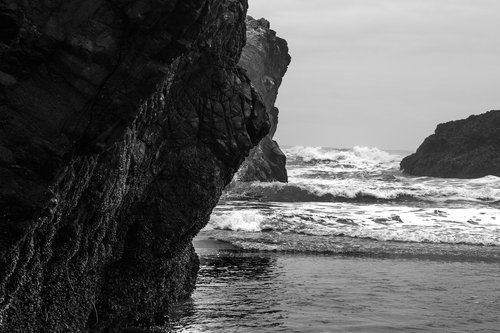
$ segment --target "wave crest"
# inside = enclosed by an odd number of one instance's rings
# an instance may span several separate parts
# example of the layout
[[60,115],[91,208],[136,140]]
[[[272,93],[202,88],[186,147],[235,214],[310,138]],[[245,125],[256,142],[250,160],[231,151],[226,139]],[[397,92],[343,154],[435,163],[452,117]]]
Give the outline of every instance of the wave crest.
[[401,156],[388,153],[377,148],[375,148],[356,146],[351,150],[343,149],[336,149],[320,147],[309,147],[297,146],[284,149],[284,151],[291,163],[326,163],[337,162],[346,165],[375,164],[390,164],[399,163]]
[[[297,204],[292,207],[287,204],[274,203],[267,205],[263,205],[260,211],[254,209],[240,211],[237,203],[223,205],[224,209],[219,209],[209,222],[209,230],[248,231],[260,234],[249,238],[269,237],[263,235],[269,233],[303,235],[327,237],[341,237],[387,241],[426,243],[466,244],[500,246],[500,237],[496,231],[500,224],[500,213],[495,209],[489,208],[473,209],[453,208],[455,209],[412,208],[395,205],[362,205],[347,203],[326,205],[310,203]],[[239,233],[240,237],[247,237]]]
[[264,183],[258,182],[248,183],[236,182],[230,190],[223,195],[223,200],[244,200],[251,199],[272,202],[375,202],[457,202],[469,202],[485,204],[492,204],[500,200],[500,189],[480,188],[473,186],[462,188],[457,188],[452,184],[445,186],[408,185],[404,182],[392,183],[386,186],[377,186],[372,182],[365,180],[354,182],[349,180],[345,181],[336,181],[326,185],[317,183],[309,179],[307,183],[295,183],[297,184],[275,182],[271,183]]
[[245,211],[237,211],[229,213],[221,214],[213,214],[210,219],[209,228],[220,230],[245,231],[250,232],[256,232],[261,231],[261,223],[265,220],[265,216],[261,214],[255,210],[247,210]]

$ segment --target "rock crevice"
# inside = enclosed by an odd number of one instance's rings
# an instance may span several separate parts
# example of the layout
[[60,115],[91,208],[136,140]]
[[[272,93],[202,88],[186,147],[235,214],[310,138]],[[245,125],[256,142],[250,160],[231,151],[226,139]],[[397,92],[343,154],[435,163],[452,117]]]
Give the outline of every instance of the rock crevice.
[[274,181],[287,182],[286,157],[273,137],[277,129],[279,109],[275,107],[278,91],[291,60],[287,43],[284,39],[277,37],[276,32],[270,29],[270,23],[264,19],[255,19],[249,16],[247,20],[247,41],[242,53],[239,63],[247,72],[256,89],[261,94],[272,125],[269,134],[264,137],[257,147],[252,149],[249,156],[245,161],[239,171],[236,178],[241,181]]
[[270,125],[264,104],[245,73],[237,66],[245,40],[246,2],[237,0],[163,1],[82,1],[51,2],[0,0],[0,16],[10,18],[3,21],[0,46],[0,332],[43,332],[120,331],[123,327],[161,324],[171,303],[190,294],[194,287],[199,262],[190,241],[206,223],[222,191],[250,150],[268,133]]

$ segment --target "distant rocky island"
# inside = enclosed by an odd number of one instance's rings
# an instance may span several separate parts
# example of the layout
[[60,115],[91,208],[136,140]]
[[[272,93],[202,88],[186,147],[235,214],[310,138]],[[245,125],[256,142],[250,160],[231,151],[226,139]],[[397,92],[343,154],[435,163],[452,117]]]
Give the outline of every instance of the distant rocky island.
[[415,153],[404,158],[400,165],[404,172],[411,175],[450,178],[477,178],[491,175],[500,176],[500,111],[493,110],[480,115],[473,115],[465,119],[439,124],[433,134],[427,137]]
[[[267,21],[248,19],[250,33],[246,33],[247,2],[238,0],[162,1],[88,1],[50,2],[5,0],[0,3],[0,262],[0,332],[121,332],[124,327],[145,327],[165,324],[167,311],[175,301],[190,295],[195,286],[199,262],[191,241],[206,224],[222,192],[253,147],[265,140],[252,154],[252,162],[269,156],[269,170],[260,162],[247,167],[246,179],[270,178],[286,181],[283,155],[271,139],[277,124],[276,93],[290,59],[286,43],[272,32]],[[249,43],[242,58],[241,53],[247,38]]]
[[271,128],[269,134],[264,137],[256,147],[251,150],[250,154],[241,167],[237,175],[239,181],[274,181],[287,182],[286,157],[280,148],[277,142],[272,139],[277,130],[279,109],[274,105],[277,99],[278,91],[291,60],[286,40],[276,36],[276,32],[270,29],[270,23],[264,19],[257,20],[249,16],[247,20],[247,41],[242,53],[239,64],[245,69],[256,89],[262,97],[271,122]]

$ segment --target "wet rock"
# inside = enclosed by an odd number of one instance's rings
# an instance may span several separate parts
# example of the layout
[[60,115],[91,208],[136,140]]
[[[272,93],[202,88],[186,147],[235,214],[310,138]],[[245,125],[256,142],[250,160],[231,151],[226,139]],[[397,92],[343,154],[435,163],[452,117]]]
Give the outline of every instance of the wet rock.
[[13,152],[8,149],[2,146],[0,146],[0,163],[12,163],[14,162],[13,157]]
[[286,157],[279,147],[276,141],[272,140],[277,128],[279,110],[274,105],[277,99],[278,91],[291,59],[288,50],[287,41],[276,36],[276,32],[270,29],[270,23],[264,19],[255,20],[251,17],[247,17],[247,42],[243,50],[239,64],[246,70],[252,82],[262,97],[271,121],[271,128],[270,132],[250,154],[238,172],[237,179],[241,181],[274,181],[287,182]]
[[438,125],[434,134],[425,139],[425,140],[415,153],[403,159],[400,166],[404,172],[411,175],[450,178],[478,178],[490,175],[500,176],[500,111],[490,111],[480,115],[474,115],[467,118]]
[[237,180],[245,182],[256,181],[260,181],[267,182],[272,181],[287,182],[288,180],[286,165],[286,157],[279,147],[276,141],[272,140],[269,136],[265,136],[261,141],[251,152],[249,156],[242,165],[237,175]]
[[190,241],[206,223],[222,191],[249,152],[269,131],[269,120],[263,103],[244,71],[237,66],[245,39],[246,2],[237,0],[163,1],[152,0],[128,1],[67,1],[3,0],[0,4],[0,27],[8,27],[0,35],[0,71],[1,75],[0,103],[0,332],[119,332],[128,327],[144,328],[163,323],[170,304],[189,295],[194,288],[199,262]]
[[0,72],[0,85],[5,87],[14,86],[17,82],[17,81],[15,77],[9,74],[2,72]]

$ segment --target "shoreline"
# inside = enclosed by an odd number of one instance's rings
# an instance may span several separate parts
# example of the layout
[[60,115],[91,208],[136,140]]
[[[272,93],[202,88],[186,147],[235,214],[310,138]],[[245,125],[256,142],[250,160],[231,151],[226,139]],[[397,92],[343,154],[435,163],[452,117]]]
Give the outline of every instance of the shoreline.
[[202,230],[193,240],[193,245],[197,253],[201,256],[217,253],[221,255],[227,254],[230,256],[236,253],[258,256],[292,256],[352,258],[367,259],[410,260],[441,262],[481,262],[495,264],[500,262],[500,247],[494,246],[462,244],[408,242],[392,241],[382,241],[359,238],[354,238],[338,236],[312,236],[293,234],[250,232],[238,232],[222,230]]
[[171,315],[173,331],[179,333],[186,332],[367,332],[466,331],[470,332],[491,331],[498,325],[497,316],[500,304],[496,291],[499,263],[471,262],[444,262],[398,258],[388,258],[308,255],[277,252],[264,252],[232,251],[225,242],[206,238],[195,240],[200,251],[201,266],[196,289],[191,299],[180,304]]
[[234,245],[229,242],[217,239],[216,238],[202,235],[198,234],[192,241],[194,247],[196,251],[201,250],[208,250],[206,249],[215,250],[243,250],[242,248]]

